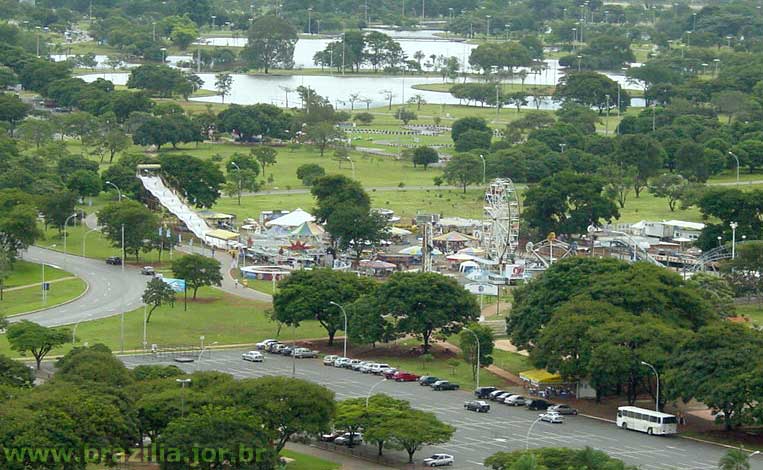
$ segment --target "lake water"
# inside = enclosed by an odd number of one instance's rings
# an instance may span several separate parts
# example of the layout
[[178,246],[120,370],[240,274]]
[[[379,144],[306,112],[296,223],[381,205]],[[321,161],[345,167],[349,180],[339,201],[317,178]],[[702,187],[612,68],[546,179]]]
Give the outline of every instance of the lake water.
[[[382,90],[390,90],[393,94],[393,104],[399,104],[419,93],[429,104],[459,104],[459,100],[447,93],[413,90],[412,85],[430,83],[442,83],[441,79],[429,77],[393,77],[382,75],[375,77],[294,75],[290,76],[276,76],[233,74],[233,82],[231,94],[226,97],[226,102],[245,105],[259,103],[268,103],[285,107],[287,96],[283,88],[294,89],[301,85],[310,86],[319,94],[327,98],[339,109],[350,109],[349,96],[356,93],[359,97],[369,99],[371,108],[388,104]],[[107,79],[118,85],[125,85],[129,76],[127,72],[115,73],[104,72],[80,76],[87,81],[93,81],[99,78]],[[204,82],[203,89],[214,90],[214,74],[203,73],[198,75]],[[222,101],[218,95],[207,97],[192,98],[192,101],[218,103]],[[540,109],[556,109],[559,104],[547,97],[541,104]],[[300,106],[299,97],[295,92],[289,92],[289,107]],[[630,105],[638,107],[645,105],[641,99],[633,99]],[[365,108],[365,103],[355,102],[355,110]],[[526,84],[532,84],[529,75]],[[534,108],[531,103],[527,108]]]

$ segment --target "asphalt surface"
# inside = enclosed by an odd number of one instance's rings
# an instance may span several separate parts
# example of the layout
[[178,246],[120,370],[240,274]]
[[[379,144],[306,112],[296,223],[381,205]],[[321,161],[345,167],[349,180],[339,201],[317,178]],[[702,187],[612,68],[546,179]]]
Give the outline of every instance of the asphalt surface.
[[[23,259],[31,262],[40,263],[63,269],[84,280],[88,286],[87,292],[80,298],[70,303],[33,313],[10,317],[11,322],[29,320],[45,326],[60,326],[79,322],[104,318],[130,311],[142,306],[141,297],[149,278],[140,274],[138,269],[126,265],[123,274],[121,266],[108,265],[102,260],[96,260],[62,253],[33,246],[23,253]],[[51,290],[55,289],[57,285],[51,284]]]
[[[414,408],[431,411],[458,429],[450,443],[424,448],[414,456],[417,463],[434,453],[443,452],[456,456],[456,469],[480,469],[485,458],[497,452],[524,449],[526,445],[533,447],[567,447],[578,448],[589,446],[603,451],[643,470],[673,469],[678,470],[708,470],[717,468],[717,463],[726,450],[722,447],[676,437],[649,436],[643,433],[621,430],[613,424],[580,416],[566,417],[564,425],[539,422],[532,426],[538,414],[523,407],[511,407],[491,402],[491,411],[486,414],[464,411],[463,402],[472,398],[470,391],[435,392],[416,383],[381,382],[379,377],[349,370],[323,366],[320,359],[295,360],[297,376],[323,385],[335,391],[338,399],[366,396],[372,386],[377,385],[373,393],[383,393],[409,401]],[[229,373],[239,379],[272,375],[291,375],[293,359],[265,353],[265,363],[252,363],[241,360],[241,351],[207,351],[203,359],[192,364],[174,363],[188,372],[199,370],[214,370]],[[122,357],[129,368],[142,364],[160,364],[169,360],[158,360],[149,355]],[[756,456],[751,459],[751,469],[763,470],[763,458]],[[386,454],[400,456],[401,463],[407,461],[402,453],[386,450]]]

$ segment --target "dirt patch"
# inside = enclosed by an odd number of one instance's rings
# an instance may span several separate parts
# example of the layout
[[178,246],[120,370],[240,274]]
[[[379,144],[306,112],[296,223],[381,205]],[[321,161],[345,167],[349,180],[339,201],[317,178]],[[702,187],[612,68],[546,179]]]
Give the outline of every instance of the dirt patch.
[[[188,299],[188,303],[191,304],[210,304],[219,301],[219,299],[215,298],[211,298],[197,297],[195,300],[189,297]],[[181,302],[184,300],[180,297],[179,301]]]
[[504,339],[500,339],[495,341],[495,348],[501,350],[516,353],[525,356],[529,356],[528,352],[524,350],[518,350],[516,346],[511,343],[510,340]]

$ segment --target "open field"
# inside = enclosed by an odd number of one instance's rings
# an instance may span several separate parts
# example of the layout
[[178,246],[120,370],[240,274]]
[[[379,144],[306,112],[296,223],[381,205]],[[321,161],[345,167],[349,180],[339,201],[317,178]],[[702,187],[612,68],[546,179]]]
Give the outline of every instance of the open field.
[[280,455],[294,460],[286,466],[286,470],[337,470],[341,468],[341,465],[333,462],[316,457],[292,451],[288,449],[284,449]]
[[[183,308],[183,298],[180,294],[174,307],[164,306],[155,310],[148,325],[148,344],[157,344],[161,347],[198,345],[200,336],[206,336],[206,344],[237,344],[252,343],[269,337],[278,338],[278,325],[267,317],[265,313],[269,305],[226,294],[217,289],[205,288],[199,290],[199,297],[195,302],[189,298],[187,312]],[[77,327],[76,336],[78,344],[86,342],[90,344],[103,343],[115,351],[120,351],[120,315],[100,320],[83,322]],[[143,308],[124,314],[125,350],[142,349],[143,333]],[[325,331],[316,321],[305,321],[296,330],[296,339],[313,338],[327,336]],[[0,354],[18,356],[16,352],[11,352],[4,336],[0,336]],[[284,327],[279,337],[287,341],[292,339],[292,329]],[[54,350],[53,354],[60,354],[69,350],[72,346],[68,344],[64,347]]]
[[[85,282],[80,279],[68,279],[51,283],[46,302],[42,303],[42,293],[40,285],[4,292],[4,299],[0,304],[0,314],[9,316],[55,306],[71,300],[81,295],[87,287]],[[48,280],[46,269],[46,281]]]
[[741,316],[745,316],[749,318],[752,324],[760,327],[763,326],[763,304],[759,303],[752,303],[748,304],[737,304],[736,307],[737,314]]
[[[4,285],[6,289],[20,286],[24,286],[37,283],[42,282],[42,272],[41,265],[21,260],[17,260],[14,264],[12,274],[5,280]],[[51,281],[71,276],[68,272],[48,266],[45,266],[45,281]]]

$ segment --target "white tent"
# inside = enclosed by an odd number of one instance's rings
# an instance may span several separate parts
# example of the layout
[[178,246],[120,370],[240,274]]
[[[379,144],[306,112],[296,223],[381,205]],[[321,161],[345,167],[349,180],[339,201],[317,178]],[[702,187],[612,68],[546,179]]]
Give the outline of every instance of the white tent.
[[299,208],[285,215],[266,223],[266,226],[273,227],[271,226],[288,227],[297,227],[307,222],[312,222],[316,219],[310,214],[300,208]]

